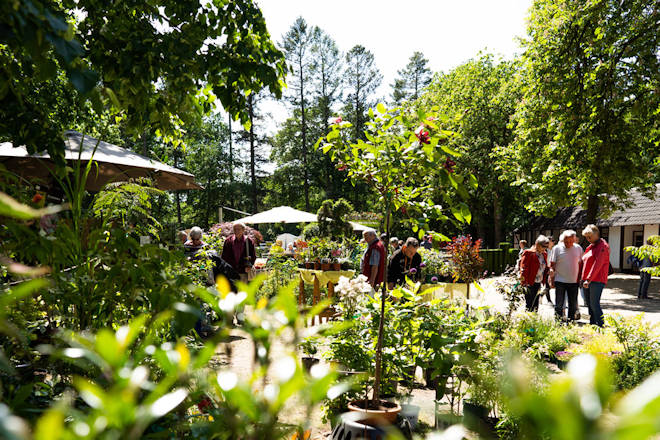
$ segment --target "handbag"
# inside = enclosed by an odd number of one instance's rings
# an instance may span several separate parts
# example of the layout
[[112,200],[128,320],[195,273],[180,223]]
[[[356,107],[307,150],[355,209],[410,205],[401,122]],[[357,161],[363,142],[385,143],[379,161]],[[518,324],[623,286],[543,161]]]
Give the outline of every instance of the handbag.
[[[248,272],[247,270],[247,275],[248,281],[249,281],[253,280],[256,276],[256,270],[252,264],[251,263]],[[248,240],[249,242],[249,239],[246,235],[245,240],[246,252],[246,256],[248,263],[250,260],[250,256],[249,245]]]

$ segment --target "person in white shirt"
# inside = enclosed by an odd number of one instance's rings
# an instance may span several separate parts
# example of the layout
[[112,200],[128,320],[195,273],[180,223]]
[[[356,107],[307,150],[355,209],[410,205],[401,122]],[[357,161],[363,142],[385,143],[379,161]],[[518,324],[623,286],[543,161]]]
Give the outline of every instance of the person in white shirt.
[[549,254],[550,270],[549,279],[554,282],[555,290],[555,313],[558,318],[563,319],[564,310],[565,294],[568,298],[568,320],[575,320],[578,310],[577,298],[578,292],[578,279],[581,259],[583,252],[582,248],[576,244],[576,232],[572,230],[566,230],[561,235],[559,239],[559,244],[555,246]]

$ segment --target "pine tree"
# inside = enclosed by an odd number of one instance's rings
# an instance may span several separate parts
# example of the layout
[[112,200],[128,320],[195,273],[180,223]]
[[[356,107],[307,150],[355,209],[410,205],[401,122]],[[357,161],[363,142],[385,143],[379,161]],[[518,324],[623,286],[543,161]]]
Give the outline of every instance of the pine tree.
[[428,61],[421,52],[416,51],[410,58],[408,63],[404,69],[398,71],[398,77],[392,85],[393,90],[392,97],[395,103],[399,104],[404,101],[412,99],[413,100],[417,99],[420,95],[423,89],[430,84],[432,77],[432,71],[427,67]]
[[293,108],[299,110],[300,120],[300,138],[303,168],[303,182],[306,211],[310,208],[309,196],[308,139],[307,115],[309,86],[311,80],[310,75],[312,32],[303,18],[299,16],[293,24],[289,31],[284,35],[282,45],[287,61],[290,66],[291,71],[287,78],[289,93],[288,99]]
[[346,60],[347,66],[344,74],[346,81],[348,92],[345,108],[350,117],[352,123],[354,128],[354,139],[363,138],[366,118],[366,111],[372,104],[370,99],[382,81],[382,76],[375,64],[373,54],[363,46],[356,44],[346,55]]

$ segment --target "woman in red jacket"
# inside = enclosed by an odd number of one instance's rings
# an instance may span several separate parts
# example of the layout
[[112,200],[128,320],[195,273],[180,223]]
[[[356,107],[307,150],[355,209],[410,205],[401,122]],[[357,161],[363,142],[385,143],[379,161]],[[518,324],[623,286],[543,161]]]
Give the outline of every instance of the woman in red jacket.
[[547,251],[549,244],[549,239],[543,235],[539,235],[536,240],[534,246],[524,251],[520,260],[520,280],[525,289],[525,293],[526,307],[528,311],[538,311],[539,299],[538,294],[541,284],[544,280],[548,264],[547,261]]
[[583,288],[589,311],[590,319],[590,323],[602,327],[603,325],[603,312],[600,303],[602,292],[607,282],[609,268],[610,248],[606,241],[600,237],[599,230],[596,225],[590,224],[582,231],[582,235],[590,242],[582,257],[582,265],[581,284]]

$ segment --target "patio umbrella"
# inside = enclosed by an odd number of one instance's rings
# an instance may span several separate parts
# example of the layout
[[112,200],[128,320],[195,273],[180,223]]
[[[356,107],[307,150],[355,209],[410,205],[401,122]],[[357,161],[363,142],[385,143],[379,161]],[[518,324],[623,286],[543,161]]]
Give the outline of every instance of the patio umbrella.
[[[127,180],[128,178],[151,177],[154,181],[155,187],[162,190],[177,190],[202,189],[199,185],[195,183],[193,175],[158,161],[153,160],[129,150],[85,135],[75,131],[66,131],[65,159],[70,162],[79,160],[85,164],[92,159],[93,150],[98,141],[98,146],[93,156],[93,160],[97,163],[99,167],[93,167],[87,180],[86,189],[92,191],[98,191],[107,183]],[[41,154],[29,155],[24,147],[14,147],[10,142],[0,143],[0,162],[10,171],[30,181],[38,180],[47,184],[53,180],[50,170],[54,168],[54,164],[47,153]],[[79,150],[82,142],[83,149],[79,158]]]
[[317,222],[317,215],[298,210],[288,206],[281,206],[237,220],[235,221],[249,224],[272,223],[302,223]]

